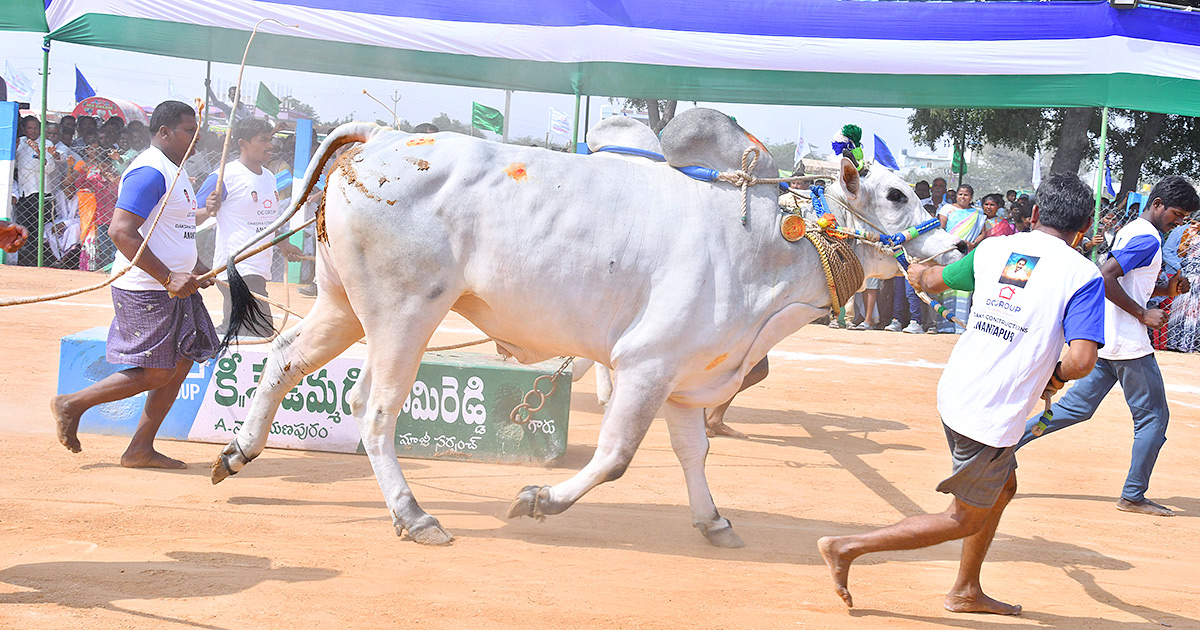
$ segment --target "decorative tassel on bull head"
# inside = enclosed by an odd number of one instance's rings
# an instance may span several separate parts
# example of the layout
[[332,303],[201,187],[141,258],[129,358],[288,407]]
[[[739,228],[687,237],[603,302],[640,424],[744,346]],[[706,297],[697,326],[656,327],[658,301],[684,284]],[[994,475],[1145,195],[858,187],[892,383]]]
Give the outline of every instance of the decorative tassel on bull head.
[[862,169],[865,165],[864,153],[861,145],[862,131],[859,126],[852,124],[843,125],[841,130],[832,143],[832,148],[835,155],[844,156],[852,160],[857,168]]

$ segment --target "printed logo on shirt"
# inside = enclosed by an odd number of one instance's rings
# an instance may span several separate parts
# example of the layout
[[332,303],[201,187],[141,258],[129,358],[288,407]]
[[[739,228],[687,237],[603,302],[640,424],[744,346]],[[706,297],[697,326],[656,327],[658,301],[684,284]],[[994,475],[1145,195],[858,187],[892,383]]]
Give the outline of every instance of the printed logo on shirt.
[[251,191],[251,196],[252,200],[254,203],[258,203],[258,195],[257,191]]
[[[1010,256],[1002,272],[998,282],[1002,284],[1011,285],[1021,289],[1025,287],[1040,257],[1025,255],[1014,252]],[[1010,297],[1004,299],[1011,299]]]

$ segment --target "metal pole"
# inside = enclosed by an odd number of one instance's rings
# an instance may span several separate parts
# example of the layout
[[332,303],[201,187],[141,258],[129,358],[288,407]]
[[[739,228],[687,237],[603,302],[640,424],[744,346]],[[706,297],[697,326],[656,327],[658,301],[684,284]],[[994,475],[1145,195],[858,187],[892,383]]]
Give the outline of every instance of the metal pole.
[[574,124],[572,132],[572,142],[570,150],[571,153],[577,153],[579,120],[581,105],[581,96],[578,90],[575,91],[575,101]]
[[46,151],[48,69],[50,46],[50,39],[47,35],[43,41],[42,97],[41,102],[41,127],[39,153],[39,180],[38,203],[38,217],[37,234],[35,240],[37,260],[37,266],[42,267],[44,263],[43,258],[43,246],[42,242],[45,220],[44,212],[45,198],[45,173]]
[[512,90],[505,90],[505,100],[503,116],[502,136],[501,143],[507,143],[509,135],[510,104],[511,102]]
[[206,134],[210,122],[208,114],[208,100],[207,90],[211,88],[211,60],[206,60],[206,78],[205,82],[206,88],[206,94],[203,100],[204,107],[204,111],[200,112],[202,127],[202,132]]
[[584,141],[586,144],[587,140],[588,129],[590,118],[590,95],[588,95],[585,100],[584,127]]
[[[1102,110],[1100,146],[1097,168],[1093,225],[1095,229],[1099,230],[1104,169],[1106,159],[1108,117],[1109,109],[1106,105]],[[1094,263],[1098,257],[1098,248],[1093,246],[1091,256]]]

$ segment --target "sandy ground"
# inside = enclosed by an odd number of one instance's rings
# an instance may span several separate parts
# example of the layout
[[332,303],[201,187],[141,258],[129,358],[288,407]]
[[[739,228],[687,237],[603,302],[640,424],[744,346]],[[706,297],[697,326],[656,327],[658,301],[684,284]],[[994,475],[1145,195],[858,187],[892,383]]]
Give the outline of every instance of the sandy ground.
[[[116,465],[125,439],[83,435],[84,453],[71,455],[54,440],[46,403],[55,390],[59,337],[109,321],[108,293],[100,291],[54,303],[2,309],[5,363],[0,375],[0,444],[7,453],[0,492],[0,628],[579,628],[1089,628],[1200,628],[1200,493],[1195,482],[1200,436],[1200,357],[1159,353],[1175,416],[1148,495],[1179,512],[1173,519],[1129,515],[1113,508],[1128,465],[1130,417],[1118,392],[1108,397],[1094,421],[1021,450],[1020,491],[1005,515],[983,575],[989,594],[1026,607],[1018,618],[953,615],[940,603],[956,572],[959,543],[862,559],[850,574],[857,608],[848,612],[834,593],[814,543],[821,535],[857,532],[946,506],[948,498],[932,490],[951,465],[934,407],[935,382],[956,338],[805,328],[777,347],[768,380],[740,397],[728,417],[750,440],[714,439],[707,469],[716,502],[748,544],[740,550],[714,549],[690,526],[683,480],[662,422],[655,423],[624,478],[596,489],[568,512],[543,522],[504,519],[507,505],[523,485],[562,482],[592,455],[601,415],[591,377],[575,385],[567,456],[550,468],[417,460],[401,462],[418,498],[458,539],[448,548],[425,548],[396,537],[366,457],[269,450],[234,479],[210,486],[207,466],[219,446],[163,441],[162,450],[191,464],[184,472],[125,470]],[[0,297],[39,294],[96,280],[81,273],[0,267]],[[470,325],[453,314],[433,343],[464,342]],[[292,302],[307,310],[312,300],[293,295]],[[219,295],[205,294],[211,309],[219,308]]]

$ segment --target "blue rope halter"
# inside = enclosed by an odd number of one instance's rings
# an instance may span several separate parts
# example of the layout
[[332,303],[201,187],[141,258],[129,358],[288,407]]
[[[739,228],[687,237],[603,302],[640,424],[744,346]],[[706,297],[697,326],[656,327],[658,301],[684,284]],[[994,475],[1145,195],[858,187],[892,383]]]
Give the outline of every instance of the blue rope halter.
[[659,162],[666,162],[665,157],[661,154],[646,150],[632,147],[610,145],[599,148],[592,153],[607,152],[611,152],[621,154],[632,155],[647,158]]

